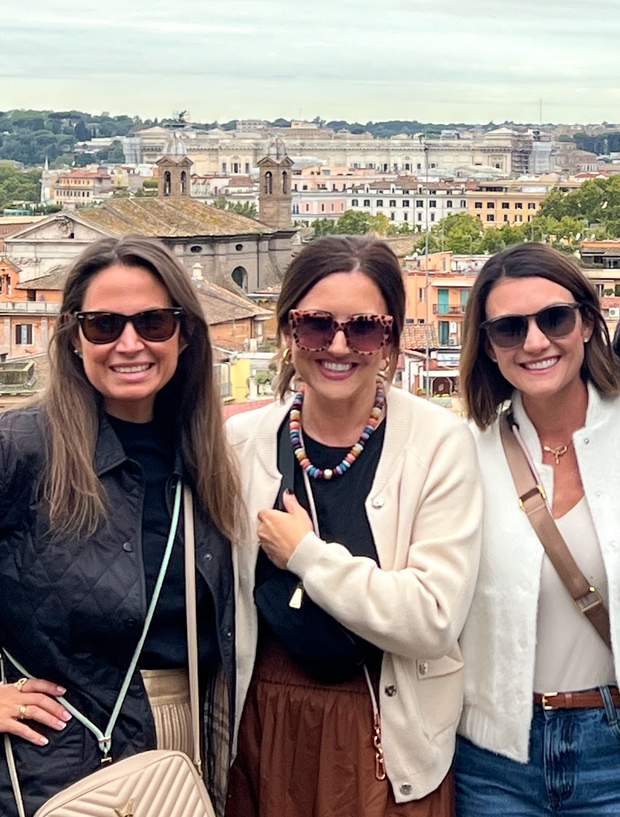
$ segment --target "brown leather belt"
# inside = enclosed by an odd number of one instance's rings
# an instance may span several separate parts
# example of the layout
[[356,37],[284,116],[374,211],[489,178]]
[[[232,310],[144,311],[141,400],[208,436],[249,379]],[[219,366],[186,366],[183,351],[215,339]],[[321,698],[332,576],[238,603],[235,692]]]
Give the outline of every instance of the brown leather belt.
[[[568,692],[534,693],[534,703],[542,705],[544,710],[583,708],[599,708],[605,706],[599,689],[585,692]],[[617,687],[610,687],[612,701],[616,707],[620,705],[620,693]]]

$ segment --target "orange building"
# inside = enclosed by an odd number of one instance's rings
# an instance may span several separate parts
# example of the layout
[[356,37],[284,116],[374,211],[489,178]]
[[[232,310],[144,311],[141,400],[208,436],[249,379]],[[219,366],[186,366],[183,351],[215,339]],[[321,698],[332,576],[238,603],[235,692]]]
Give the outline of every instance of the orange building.
[[479,268],[485,259],[474,256],[454,256],[449,252],[438,252],[425,257],[405,261],[405,284],[407,295],[406,323],[415,325],[430,324],[434,330],[433,334],[439,346],[460,346],[462,339],[462,324],[469,294]]

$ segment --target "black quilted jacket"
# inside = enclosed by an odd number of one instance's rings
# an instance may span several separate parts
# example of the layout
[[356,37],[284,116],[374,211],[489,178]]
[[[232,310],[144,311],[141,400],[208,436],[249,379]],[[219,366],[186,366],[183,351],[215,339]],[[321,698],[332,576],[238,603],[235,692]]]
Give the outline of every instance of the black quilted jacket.
[[[106,523],[92,538],[55,541],[48,535],[46,508],[36,497],[44,456],[44,412],[38,406],[9,412],[0,417],[0,644],[32,674],[67,687],[67,699],[103,730],[106,725],[140,633],[146,611],[145,582],[140,545],[143,493],[139,468],[128,459],[110,426],[102,416],[95,456],[95,469],[108,494],[112,510]],[[51,742],[42,749],[15,737],[12,741],[28,817],[49,797],[84,775],[99,768],[101,755],[95,737],[74,718],[62,733],[36,726]],[[234,599],[230,545],[204,514],[196,514],[196,562],[214,597],[220,650],[230,701],[234,701]],[[155,746],[154,724],[139,673],[136,672],[113,734],[112,753],[116,760]],[[0,814],[4,817],[16,815],[3,744],[0,740]],[[15,681],[19,674],[5,661],[8,680]]]

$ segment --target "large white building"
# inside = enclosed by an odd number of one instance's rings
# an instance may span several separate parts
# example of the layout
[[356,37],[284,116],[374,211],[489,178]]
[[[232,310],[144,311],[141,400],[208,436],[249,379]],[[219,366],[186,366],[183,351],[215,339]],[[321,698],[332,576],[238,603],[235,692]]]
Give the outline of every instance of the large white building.
[[[292,127],[288,129],[277,129],[280,136],[284,136],[288,153],[293,158],[312,159],[316,164],[328,167],[368,168],[383,173],[406,173],[445,172],[465,178],[478,171],[494,171],[504,176],[528,172],[532,163],[536,164],[539,172],[549,172],[544,166],[545,158],[550,162],[551,150],[541,149],[540,143],[554,146],[549,137],[532,132],[518,133],[507,127],[481,134],[466,132],[455,134],[447,131],[444,138],[426,138],[422,135],[400,135],[385,139],[375,138],[368,134],[353,135],[347,131],[334,132],[330,129]],[[186,126],[177,129],[194,163],[194,172],[202,175],[211,173],[250,174],[267,151],[273,133],[268,129],[255,133],[245,130],[245,122],[241,130],[225,131],[221,129],[203,130]],[[170,130],[157,126],[122,138],[126,161],[133,164],[155,161],[162,154]]]

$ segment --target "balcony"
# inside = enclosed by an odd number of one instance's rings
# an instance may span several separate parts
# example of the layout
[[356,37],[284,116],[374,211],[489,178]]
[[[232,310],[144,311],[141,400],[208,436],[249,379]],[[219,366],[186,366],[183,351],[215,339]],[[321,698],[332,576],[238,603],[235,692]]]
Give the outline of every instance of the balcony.
[[462,316],[465,314],[466,306],[464,305],[451,306],[447,306],[440,304],[433,304],[433,314],[439,315],[456,316]]
[[4,313],[8,312],[38,314],[52,314],[57,315],[61,306],[60,302],[42,301],[0,301],[0,312]]

